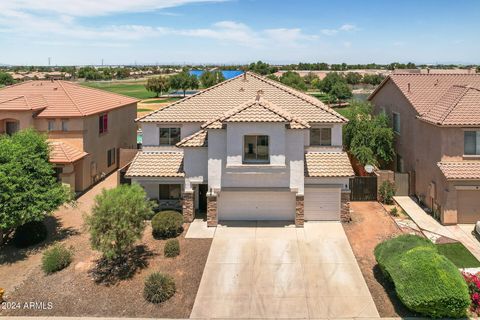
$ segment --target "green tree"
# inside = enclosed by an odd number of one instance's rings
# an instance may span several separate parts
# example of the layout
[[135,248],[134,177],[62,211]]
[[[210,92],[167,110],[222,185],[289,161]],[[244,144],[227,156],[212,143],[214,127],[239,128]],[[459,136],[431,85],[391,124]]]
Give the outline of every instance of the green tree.
[[3,243],[14,229],[28,222],[41,221],[50,214],[62,204],[70,199],[71,195],[67,188],[57,182],[54,173],[53,167],[49,160],[49,146],[44,135],[40,135],[31,128],[17,133],[12,136],[0,135],[0,239]]
[[168,91],[170,87],[170,82],[168,78],[164,76],[158,76],[160,77],[156,77],[148,78],[145,88],[149,91],[154,92],[156,93],[156,97],[159,97],[159,94],[162,95],[164,91]]
[[384,76],[376,74],[365,74],[362,81],[363,83],[373,85],[375,86],[380,84],[385,78]]
[[9,73],[3,72],[0,71],[0,85],[6,86],[14,84],[15,82],[13,78]]
[[385,113],[381,113],[378,115],[372,115],[373,108],[371,104],[367,102],[352,101],[349,110],[344,115],[350,120],[344,128],[344,143],[348,151],[356,157],[362,165],[370,164],[382,166],[392,161],[394,157],[394,147],[393,149],[394,135],[393,130],[389,124],[389,120]]
[[351,85],[355,85],[361,83],[362,79],[362,75],[357,72],[348,72],[345,77],[346,82]]
[[283,73],[279,80],[284,84],[293,88],[304,91],[307,89],[306,85],[302,77],[296,72],[290,71],[285,72],[287,73]]
[[198,89],[199,85],[199,83],[198,78],[194,75],[192,73],[192,75],[187,72],[183,71],[183,72],[177,74],[170,77],[170,85],[172,89],[178,90],[182,90],[185,97],[186,93],[186,90],[191,89]]
[[351,98],[353,94],[352,95],[352,91],[350,88],[347,83],[342,82],[338,82],[333,85],[333,86],[329,93],[329,95],[333,96],[337,101],[340,100],[346,100]]
[[340,74],[336,72],[329,72],[325,77],[319,84],[319,89],[325,93],[330,93],[334,85],[339,82],[346,83],[346,81],[344,77]]
[[145,226],[144,220],[153,214],[153,202],[147,200],[145,192],[140,185],[136,184],[130,185],[121,185],[113,189],[106,190],[102,190],[102,193],[96,196],[91,215],[85,217],[87,227],[90,233],[90,241],[93,249],[97,250],[103,253],[104,257],[109,260],[113,260],[121,257],[131,249],[136,241],[142,237]]
[[207,88],[217,84],[224,81],[225,79],[221,71],[204,71],[200,77],[200,82],[204,88]]
[[248,66],[248,70],[249,70],[262,75],[265,75],[273,73],[277,71],[277,68],[269,65],[270,64],[260,61],[255,62],[257,63],[252,63]]
[[270,74],[266,76],[266,78],[276,81],[280,81],[279,77],[278,77],[274,74]]

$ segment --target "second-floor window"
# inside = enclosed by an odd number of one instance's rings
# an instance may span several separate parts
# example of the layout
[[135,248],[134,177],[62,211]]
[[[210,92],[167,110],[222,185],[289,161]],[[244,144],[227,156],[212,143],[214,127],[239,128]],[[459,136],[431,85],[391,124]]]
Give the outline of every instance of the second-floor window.
[[61,124],[62,127],[62,131],[68,131],[68,120],[62,119]]
[[331,128],[314,128],[310,129],[310,145],[315,146],[330,146],[332,145],[331,140]]
[[49,120],[48,121],[48,131],[52,131],[55,130],[55,120],[51,119]]
[[168,146],[166,145],[170,146],[174,145],[180,141],[180,128],[159,128],[160,132],[159,134],[160,138],[159,143],[161,145]]
[[392,116],[393,127],[393,131],[398,134],[400,134],[400,115],[397,113],[393,113]]
[[243,163],[269,163],[269,137],[265,135],[245,135],[244,138],[244,154]]
[[465,131],[464,134],[464,154],[467,155],[480,155],[480,131]]
[[109,167],[116,163],[116,149],[114,148],[107,150],[107,167]]
[[102,134],[108,132],[108,114],[106,113],[99,115],[99,134]]

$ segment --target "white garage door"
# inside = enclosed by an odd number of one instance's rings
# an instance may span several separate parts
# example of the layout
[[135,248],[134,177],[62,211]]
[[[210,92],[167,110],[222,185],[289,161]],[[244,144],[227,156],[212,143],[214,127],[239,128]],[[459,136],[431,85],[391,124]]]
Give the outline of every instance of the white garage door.
[[230,191],[224,191],[219,193],[218,202],[218,220],[294,220],[295,216],[296,198],[294,192],[268,192],[262,191],[258,192]]
[[305,187],[304,202],[304,210],[305,220],[340,220],[341,189],[338,188]]

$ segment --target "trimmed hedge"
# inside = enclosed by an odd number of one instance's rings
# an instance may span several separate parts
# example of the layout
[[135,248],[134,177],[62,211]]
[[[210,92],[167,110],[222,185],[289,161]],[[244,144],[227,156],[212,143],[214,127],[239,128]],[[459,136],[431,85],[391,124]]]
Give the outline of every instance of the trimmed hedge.
[[164,247],[164,256],[167,257],[175,257],[179,255],[180,253],[180,245],[178,239],[169,239],[166,243]]
[[173,238],[179,235],[183,232],[183,224],[184,220],[182,214],[176,211],[169,210],[167,211],[162,211],[156,214],[153,218],[151,222],[152,228],[152,233],[154,237],[158,239],[162,239]]
[[379,244],[375,249],[375,257],[382,271],[394,283],[396,292],[399,298],[406,307],[423,315],[437,318],[442,317],[460,318],[465,316],[467,309],[470,305],[470,299],[467,285],[459,271],[453,263],[445,257],[437,252],[436,248],[429,240],[413,235],[403,235]]
[[171,276],[163,274],[158,272],[155,272],[149,275],[145,281],[144,292],[144,298],[148,301],[154,303],[160,303],[165,301],[172,297],[175,294],[176,288],[174,280]]
[[42,257],[42,269],[46,274],[50,274],[61,270],[69,266],[72,261],[73,256],[73,252],[65,247],[66,246],[58,244],[45,251]]
[[43,241],[47,238],[48,233],[47,229],[45,225],[42,221],[32,221],[18,227],[15,231],[12,241],[15,247],[20,248],[25,248],[39,243]]

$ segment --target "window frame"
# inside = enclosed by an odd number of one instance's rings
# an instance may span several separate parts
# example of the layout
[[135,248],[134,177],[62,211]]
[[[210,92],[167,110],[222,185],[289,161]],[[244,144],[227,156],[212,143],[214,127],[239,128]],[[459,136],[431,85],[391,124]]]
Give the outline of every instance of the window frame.
[[[55,119],[47,119],[47,130],[48,132],[55,131],[55,126],[56,122]],[[51,127],[49,126],[52,125]]]
[[[249,134],[243,136],[242,157],[242,163],[245,164],[256,164],[261,165],[270,164],[270,138],[268,135],[260,134]],[[256,159],[246,159],[246,154],[245,150],[246,142],[247,137],[255,137],[255,145],[256,149],[255,153]],[[267,138],[266,139],[267,155],[267,159],[258,159],[258,153],[259,137]]]
[[69,123],[68,119],[62,119],[61,122],[61,129],[63,132],[67,132],[69,131],[68,128],[68,121]]
[[[158,198],[160,201],[164,201],[181,200],[182,196],[182,185],[180,184],[159,184],[159,187],[158,192],[159,190]],[[162,194],[161,187],[168,188],[168,194],[169,194],[168,198],[162,198]],[[171,197],[173,187],[174,188],[178,188],[178,194],[179,194],[178,198]]]
[[[401,118],[400,113],[396,112],[392,112],[392,128],[395,134],[400,135],[401,133]],[[396,125],[395,118],[399,119],[398,120],[398,130],[396,130]]]
[[[321,147],[327,147],[332,146],[332,128],[328,127],[318,127],[314,128],[311,128],[309,133],[310,135],[310,146]],[[327,144],[322,143],[322,139],[323,133],[322,135],[322,130],[329,130],[330,136],[329,143]],[[319,140],[318,138],[319,143],[312,143],[312,137],[314,130],[317,131],[318,129]]]
[[[174,146],[179,142],[181,141],[181,127],[159,127],[159,146]],[[162,130],[168,130],[168,138],[167,136],[168,141],[167,143],[163,143],[161,142],[162,138]],[[172,138],[172,130],[178,130],[178,137],[174,138]]]
[[107,167],[111,167],[111,166],[116,164],[116,148],[112,148],[107,150]]
[[[463,152],[464,156],[471,157],[480,157],[480,130],[464,130],[464,145]],[[467,133],[471,134],[471,133],[475,134],[473,136],[475,141],[474,142],[475,145],[474,146],[475,150],[474,153],[467,153],[466,147],[467,139]]]
[[99,134],[104,134],[108,133],[108,113],[103,113],[99,115]]

